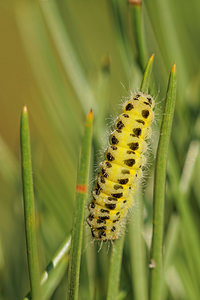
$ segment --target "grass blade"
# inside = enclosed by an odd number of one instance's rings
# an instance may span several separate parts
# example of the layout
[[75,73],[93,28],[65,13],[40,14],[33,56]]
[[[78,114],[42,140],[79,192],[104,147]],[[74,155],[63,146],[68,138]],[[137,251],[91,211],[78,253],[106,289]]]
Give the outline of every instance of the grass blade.
[[156,163],[155,172],[154,191],[153,218],[153,233],[152,240],[151,259],[150,264],[151,268],[150,277],[150,300],[160,300],[161,298],[162,270],[163,269],[162,262],[162,253],[163,237],[164,215],[165,184],[166,178],[166,170],[168,154],[168,149],[172,125],[174,110],[175,106],[176,90],[176,65],[174,64],[171,71],[168,87],[165,106],[163,119],[161,127],[160,137],[158,146]]
[[68,76],[80,103],[84,111],[88,111],[88,107],[92,107],[96,106],[94,96],[91,88],[86,78],[83,70],[80,65],[76,56],[75,50],[70,40],[70,38],[59,13],[58,4],[54,1],[42,2],[41,0],[40,4],[47,26],[54,41],[57,50],[63,65],[65,71],[67,76]]
[[151,57],[150,57],[145,70],[144,73],[143,79],[141,85],[141,91],[145,93],[148,93],[148,90],[150,85],[150,81],[152,70],[153,63],[154,59],[154,55],[153,53]]
[[122,233],[122,235],[119,239],[115,241],[113,246],[112,248],[112,252],[110,262],[109,276],[108,283],[107,300],[114,300],[118,299],[119,291],[118,291],[120,275],[121,267],[122,257],[124,242],[124,233]]
[[146,263],[145,248],[144,241],[142,236],[143,226],[143,210],[142,195],[140,190],[136,195],[135,204],[136,208],[132,217],[132,218],[129,230],[130,241],[131,257],[131,261],[132,279],[134,290],[134,300],[148,300],[147,278],[146,267],[145,269]]
[[129,0],[129,4],[132,6],[133,22],[133,27],[135,31],[134,34],[135,39],[137,47],[138,53],[138,62],[142,71],[145,69],[145,66],[147,58],[146,48],[144,40],[142,24],[142,1],[140,0]]
[[52,294],[56,288],[63,277],[64,274],[67,268],[68,264],[69,255],[68,255],[71,243],[71,237],[67,237],[63,242],[58,250],[50,262],[47,266],[44,273],[43,273],[41,281],[42,289],[42,295],[44,300],[49,299]]
[[[59,249],[58,250],[55,254],[51,261],[50,261],[42,275],[40,283],[41,286],[45,285],[45,288],[41,287],[41,293],[44,297],[46,300],[46,296],[44,296],[47,292],[46,293],[47,289],[49,294],[50,293],[55,289],[52,286],[51,282],[48,282],[49,276],[51,276],[51,280],[52,282],[54,277],[58,278],[58,277],[62,278],[62,276],[59,276],[60,273],[63,274],[63,272],[66,268],[68,263],[68,259],[67,258],[71,243],[71,237],[67,237],[63,242]],[[24,299],[25,300],[31,300],[31,296],[30,291]],[[60,270],[55,272],[56,268],[60,268],[58,269]],[[62,267],[59,267],[60,263],[62,263]]]
[[185,236],[187,236],[188,243],[190,246],[190,255],[193,261],[193,268],[195,269],[196,275],[194,280],[200,276],[200,263],[199,258],[200,244],[199,235],[195,220],[192,216],[192,210],[191,205],[188,200],[189,190],[194,175],[194,171],[197,163],[197,159],[199,154],[199,141],[191,141],[185,162],[181,178],[180,183],[175,179],[178,177],[178,171],[177,160],[174,153],[171,150],[170,155],[170,159],[169,172],[171,179],[171,183],[173,190],[175,196],[177,209],[181,217],[182,223],[182,227],[184,231]]
[[169,270],[172,264],[173,259],[176,252],[179,234],[180,234],[180,224],[181,226],[180,218],[174,215],[172,215],[169,222],[168,228],[165,239],[165,252],[163,262],[163,269],[164,275],[162,283],[162,288],[161,286],[162,292],[162,298],[160,299],[167,299],[168,295],[168,290],[166,285],[168,273],[169,273]]
[[65,256],[61,261],[58,266],[54,269],[53,269],[51,273],[49,274],[48,279],[44,284],[42,288],[42,298],[43,300],[47,300],[52,299],[51,297],[54,293],[56,289],[58,289],[60,284],[63,280],[63,278],[65,275],[67,269],[69,257],[67,256]]
[[78,291],[80,267],[81,253],[83,233],[84,215],[85,204],[87,195],[88,178],[89,172],[89,168],[91,152],[91,148],[93,125],[93,114],[91,110],[86,120],[85,129],[82,146],[82,151],[80,159],[80,163],[77,180],[76,193],[76,206],[74,218],[74,222],[72,234],[72,244],[70,254],[69,266],[68,281],[68,290],[67,292],[69,300],[78,299]]
[[71,237],[67,237],[62,244],[50,262],[47,266],[44,273],[42,274],[41,283],[42,284],[44,284],[46,282],[51,271],[51,270],[55,269],[62,259],[66,256],[69,251],[71,242]]
[[23,189],[24,209],[25,224],[26,238],[27,250],[28,266],[30,283],[31,291],[31,295],[33,300],[39,299],[39,265],[37,245],[36,234],[35,216],[34,197],[33,188],[32,167],[31,158],[30,139],[29,130],[28,115],[28,111],[25,105],[22,110],[21,119],[21,132],[20,130],[21,138],[21,152],[22,174]]

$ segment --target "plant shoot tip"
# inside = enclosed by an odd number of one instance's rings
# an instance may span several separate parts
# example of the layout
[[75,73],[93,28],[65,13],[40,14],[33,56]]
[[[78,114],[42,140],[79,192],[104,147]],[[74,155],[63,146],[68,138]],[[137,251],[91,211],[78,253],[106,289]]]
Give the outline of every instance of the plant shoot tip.
[[150,58],[151,61],[153,61],[155,54],[153,53]]
[[174,63],[172,67],[172,68],[171,72],[174,73],[176,73],[176,63]]
[[89,120],[93,119],[93,112],[92,108],[91,108],[88,114],[88,119],[91,119]]
[[27,105],[24,105],[22,109],[23,114],[24,113],[27,113],[28,112]]
[[129,4],[131,5],[140,6],[142,3],[142,1],[140,0],[129,0]]

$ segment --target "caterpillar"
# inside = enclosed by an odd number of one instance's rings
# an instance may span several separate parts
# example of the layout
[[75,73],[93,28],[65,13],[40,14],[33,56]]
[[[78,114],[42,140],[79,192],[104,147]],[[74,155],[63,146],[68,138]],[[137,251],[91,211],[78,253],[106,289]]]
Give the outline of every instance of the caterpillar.
[[87,219],[87,222],[91,229],[92,236],[97,240],[105,241],[117,239],[120,235],[120,229],[125,222],[128,211],[133,205],[133,197],[130,197],[136,190],[139,180],[142,176],[142,169],[146,161],[145,153],[147,149],[147,141],[151,135],[151,125],[154,119],[154,101],[152,97],[141,92],[137,92],[124,104],[123,111],[115,121],[114,130],[111,134],[109,140],[109,145],[105,153],[105,159],[100,165],[100,171],[94,188],[92,192],[93,199],[89,205],[89,209],[90,213]]

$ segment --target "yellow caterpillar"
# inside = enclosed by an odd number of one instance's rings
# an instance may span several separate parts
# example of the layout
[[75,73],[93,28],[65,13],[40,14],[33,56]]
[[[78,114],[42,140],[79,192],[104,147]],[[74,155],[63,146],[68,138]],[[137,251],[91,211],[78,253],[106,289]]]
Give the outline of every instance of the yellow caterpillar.
[[144,166],[146,159],[144,155],[147,149],[147,145],[146,140],[150,138],[151,134],[151,125],[154,118],[153,108],[154,106],[154,101],[150,95],[146,95],[141,92],[133,94],[130,100],[125,102],[122,113],[115,122],[115,130],[111,133],[110,140],[110,144],[105,153],[105,159],[100,165],[100,172],[97,179],[95,187],[92,193],[93,199],[89,206],[90,215],[88,216],[87,221],[91,229],[92,234],[95,239],[103,241],[110,240],[114,240],[119,237],[121,225],[125,222],[128,210],[133,204],[132,197],[129,196],[136,191],[138,181],[142,175],[142,167]]

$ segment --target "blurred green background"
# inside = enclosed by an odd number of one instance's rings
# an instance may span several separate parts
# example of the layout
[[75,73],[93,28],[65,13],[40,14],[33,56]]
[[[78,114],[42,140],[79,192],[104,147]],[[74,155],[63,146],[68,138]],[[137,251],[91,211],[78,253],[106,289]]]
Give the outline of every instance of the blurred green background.
[[[139,88],[142,75],[142,68],[138,61],[139,56],[136,39],[133,7],[125,0],[87,0],[83,1],[57,0],[38,1],[24,0],[0,0],[0,30],[1,34],[0,61],[0,101],[1,105],[0,130],[0,184],[1,198],[0,221],[0,300],[22,299],[29,289],[25,244],[21,181],[19,125],[22,105],[27,104],[30,116],[31,139],[35,196],[37,210],[36,214],[40,259],[42,271],[65,237],[70,234],[72,223],[76,172],[85,117],[91,106],[94,111],[95,120],[94,153],[94,169],[97,169],[100,150],[104,149],[111,122],[120,110],[120,104],[131,92]],[[175,239],[166,271],[166,286],[163,299],[199,299],[200,295],[199,277],[200,271],[197,252],[191,253],[194,243],[197,251],[200,243],[199,235],[200,189],[198,182],[200,177],[198,151],[200,131],[200,38],[200,2],[196,0],[189,1],[183,0],[170,1],[144,0],[142,7],[142,20],[147,58],[155,52],[155,62],[153,70],[154,86],[154,96],[157,102],[156,117],[158,128],[160,123],[169,73],[173,63],[177,62],[177,75],[178,79],[177,102],[171,142],[174,154],[170,158],[166,196],[166,234],[172,232]],[[144,223],[144,233],[147,250],[150,242],[152,207],[152,175],[149,170],[144,197],[145,208]],[[180,193],[175,183],[179,183],[188,150],[190,148],[185,174],[189,173],[192,160],[197,158],[193,177],[183,202],[178,200]],[[94,299],[104,299],[106,286],[105,270],[99,266],[100,262],[106,262],[107,250],[103,250],[96,257],[95,274],[100,287]],[[123,266],[121,286],[124,292],[120,299],[134,299],[134,288],[131,284],[131,272]],[[88,299],[88,286],[82,273],[80,285],[80,299]],[[66,291],[65,279],[50,299],[64,299]],[[126,239],[124,259],[128,263],[129,243]],[[157,140],[158,130],[155,125],[155,133],[153,139]],[[84,248],[90,247],[89,236]],[[173,177],[173,169],[176,169],[176,181]],[[153,146],[152,160],[156,151]],[[91,175],[91,188],[94,181]]]

